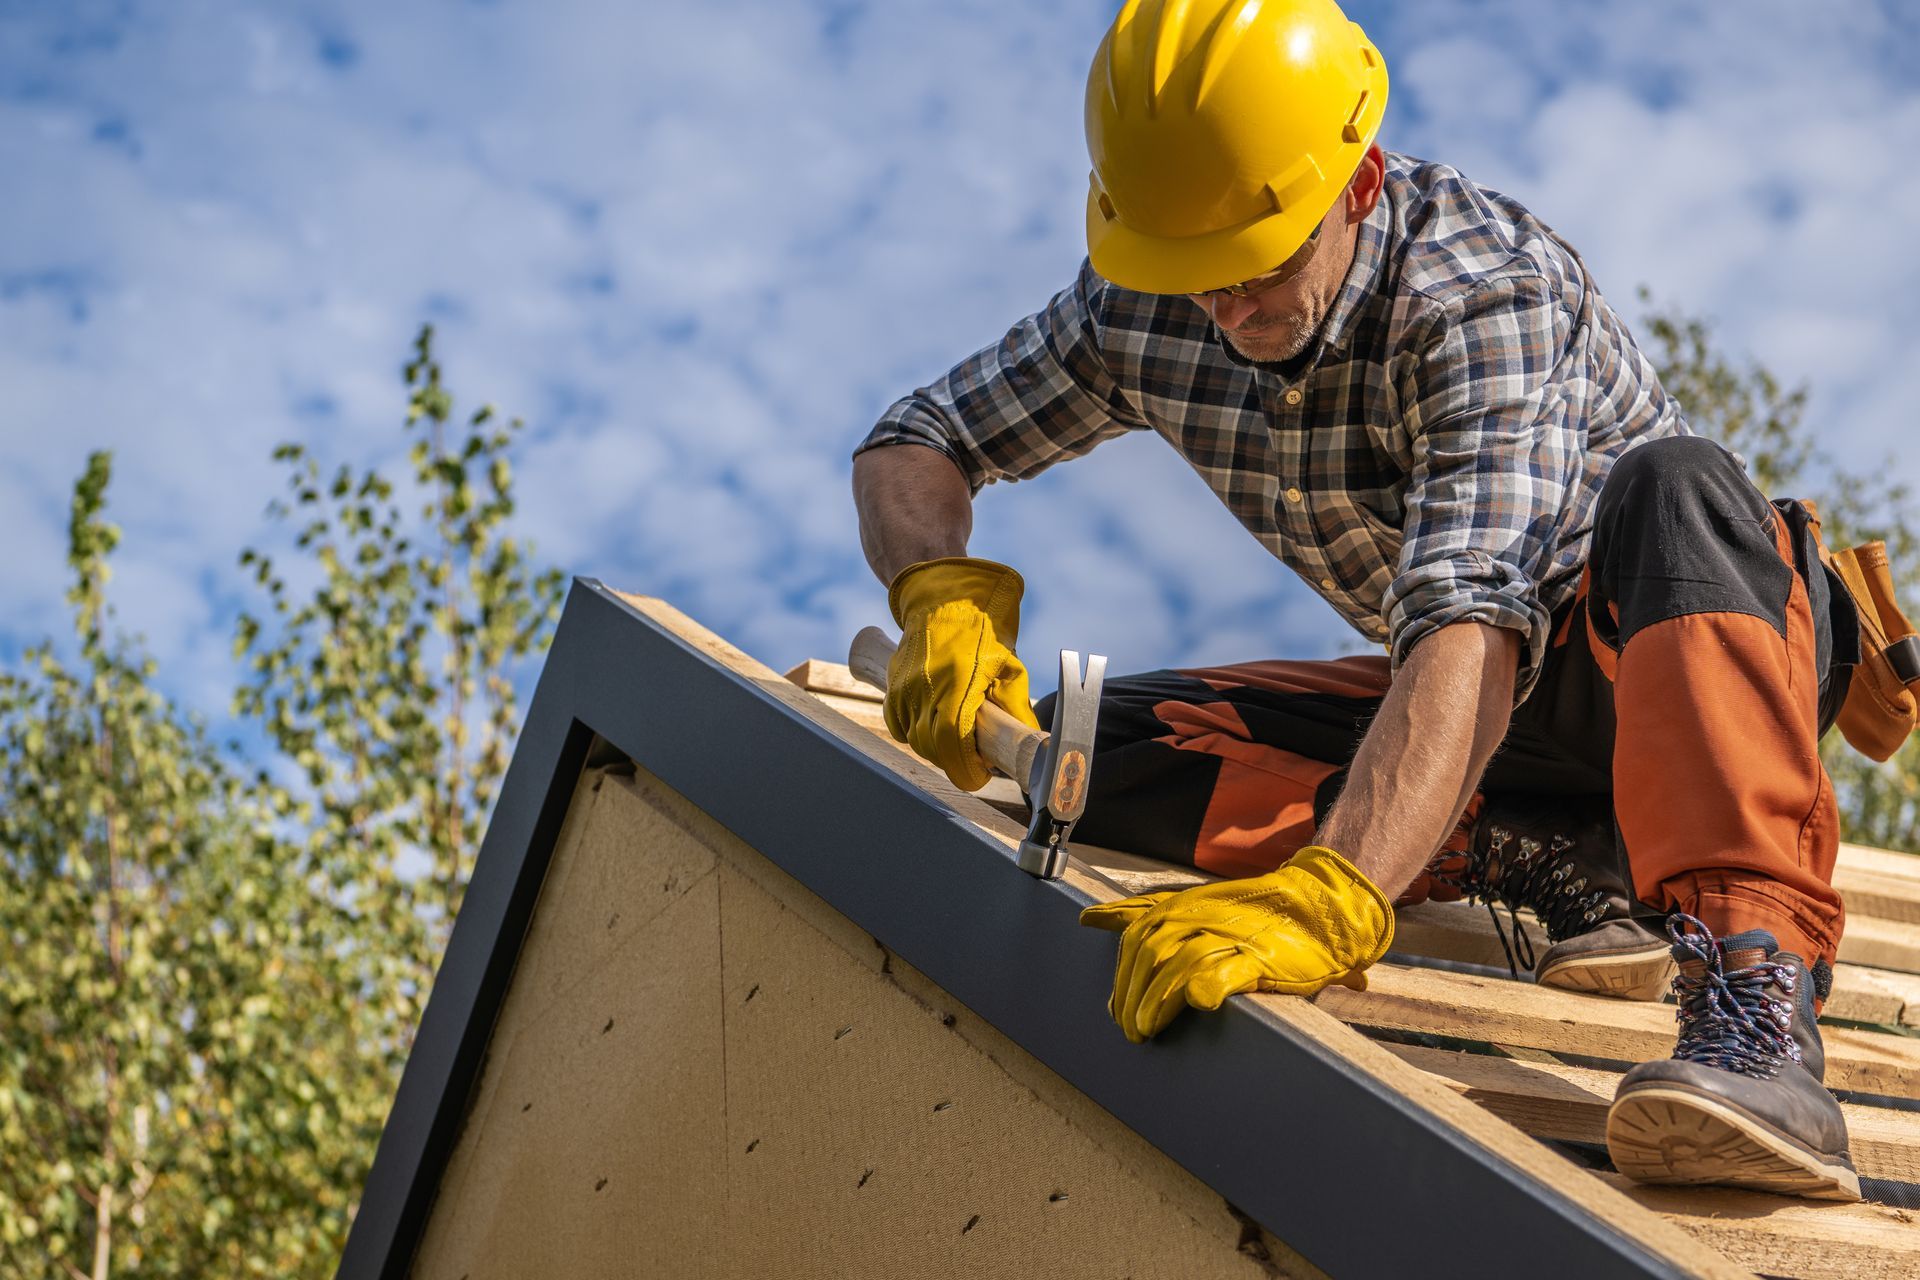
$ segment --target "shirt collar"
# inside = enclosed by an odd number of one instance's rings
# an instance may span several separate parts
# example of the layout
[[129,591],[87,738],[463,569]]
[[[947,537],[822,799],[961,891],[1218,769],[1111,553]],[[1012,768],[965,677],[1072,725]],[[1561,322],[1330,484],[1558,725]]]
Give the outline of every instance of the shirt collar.
[[1208,321],[1208,335],[1234,364],[1280,375],[1288,381],[1295,381],[1318,365],[1328,352],[1340,350],[1346,345],[1353,323],[1373,290],[1385,259],[1391,215],[1388,193],[1385,188],[1358,230],[1352,261],[1332,307],[1311,344],[1301,356],[1286,362],[1252,361],[1242,355],[1227,342],[1216,325]]

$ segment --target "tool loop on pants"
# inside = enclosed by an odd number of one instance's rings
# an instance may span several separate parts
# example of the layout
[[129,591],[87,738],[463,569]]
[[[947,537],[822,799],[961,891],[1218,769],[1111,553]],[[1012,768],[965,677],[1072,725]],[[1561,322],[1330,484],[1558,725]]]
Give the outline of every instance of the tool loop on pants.
[[1770,987],[1791,998],[1797,979],[1791,966],[1766,960],[1728,971],[1725,946],[1698,918],[1676,911],[1666,925],[1682,970],[1673,982],[1681,1031],[1672,1057],[1763,1079],[1773,1078],[1788,1062],[1801,1063],[1801,1048],[1791,1035],[1792,1001],[1770,993]]

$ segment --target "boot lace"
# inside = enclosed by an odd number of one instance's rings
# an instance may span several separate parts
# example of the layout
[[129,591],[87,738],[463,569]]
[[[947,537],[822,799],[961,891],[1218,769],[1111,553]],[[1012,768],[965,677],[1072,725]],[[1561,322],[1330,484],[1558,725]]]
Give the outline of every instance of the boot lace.
[[[1441,875],[1468,899],[1486,904],[1511,971],[1517,978],[1522,963],[1530,971],[1538,961],[1532,943],[1519,919],[1520,909],[1532,909],[1551,942],[1557,943],[1584,931],[1605,916],[1605,891],[1589,888],[1588,878],[1579,872],[1570,855],[1576,844],[1573,838],[1556,832],[1546,843],[1496,822],[1489,828],[1485,858],[1467,858],[1465,867],[1456,875]],[[1508,922],[1503,927],[1498,910],[1505,906]]]
[[[1668,919],[1667,930],[1683,969],[1673,982],[1681,1030],[1673,1057],[1763,1079],[1774,1077],[1789,1062],[1801,1062],[1801,1049],[1791,1035],[1792,1003],[1796,977],[1791,967],[1768,960],[1728,972],[1723,945],[1700,920],[1678,911]],[[1689,977],[1684,966],[1694,960],[1703,965],[1699,974]]]

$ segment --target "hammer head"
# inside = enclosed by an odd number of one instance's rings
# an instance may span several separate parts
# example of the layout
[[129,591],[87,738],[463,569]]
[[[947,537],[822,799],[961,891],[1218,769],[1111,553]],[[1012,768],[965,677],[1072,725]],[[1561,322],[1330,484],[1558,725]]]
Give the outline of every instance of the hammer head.
[[1033,776],[1026,781],[1033,815],[1029,831],[1017,854],[1021,869],[1043,879],[1057,879],[1065,870],[1069,833],[1085,809],[1106,658],[1098,655],[1089,656],[1083,678],[1079,653],[1061,650],[1059,690],[1053,710],[1053,725],[1047,749],[1036,759]]

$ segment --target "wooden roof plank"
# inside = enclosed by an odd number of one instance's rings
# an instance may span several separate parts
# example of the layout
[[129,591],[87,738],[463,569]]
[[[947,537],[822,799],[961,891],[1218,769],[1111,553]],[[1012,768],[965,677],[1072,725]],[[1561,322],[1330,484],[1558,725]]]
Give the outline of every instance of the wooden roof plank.
[[845,664],[817,659],[807,659],[785,672],[785,678],[798,687],[807,691],[875,703],[883,702],[885,695],[882,691],[856,678]]
[[[1430,902],[1397,910],[1395,951],[1411,955],[1504,968],[1507,962],[1493,921],[1485,907],[1466,904]],[[1834,970],[1834,988],[1822,1015],[1829,1019],[1892,1025],[1920,1026],[1920,975],[1842,961]],[[1537,954],[1550,945],[1543,930],[1530,917],[1522,915],[1519,924]],[[1510,919],[1502,912],[1501,928],[1510,928]]]
[[1920,926],[1920,879],[1862,869],[1843,862],[1836,869],[1833,884],[1841,893],[1850,917],[1868,916]]
[[[1364,1026],[1445,1036],[1477,1042],[1524,1045],[1568,1055],[1631,1063],[1669,1056],[1675,1039],[1672,1006],[1605,999],[1533,985],[1382,963],[1369,970],[1366,992],[1335,986],[1315,997],[1316,1003],[1344,1021]],[[1824,1027],[1828,1086],[1837,1090],[1920,1099],[1920,1039],[1841,1027]]]
[[[1430,1074],[1522,1130],[1538,1138],[1603,1145],[1606,1116],[1621,1073],[1534,1059],[1529,1061],[1386,1042],[1382,1047],[1402,1060]],[[1865,1177],[1920,1184],[1920,1114],[1883,1107],[1841,1104],[1849,1128],[1850,1150],[1857,1169]]]
[[1871,1204],[1824,1204],[1761,1193],[1721,1188],[1654,1187],[1635,1184],[1617,1174],[1599,1173],[1591,1176],[1718,1248],[1743,1265],[1769,1275],[1802,1277],[1806,1280],[1909,1280],[1920,1273],[1920,1225],[1911,1211]]
[[1905,880],[1912,885],[1914,894],[1920,894],[1920,856],[1912,853],[1877,848],[1844,841],[1839,847],[1838,868],[1847,871],[1858,871]]
[[1920,975],[1920,925],[1856,913],[1850,908],[1839,950],[1839,961]]

